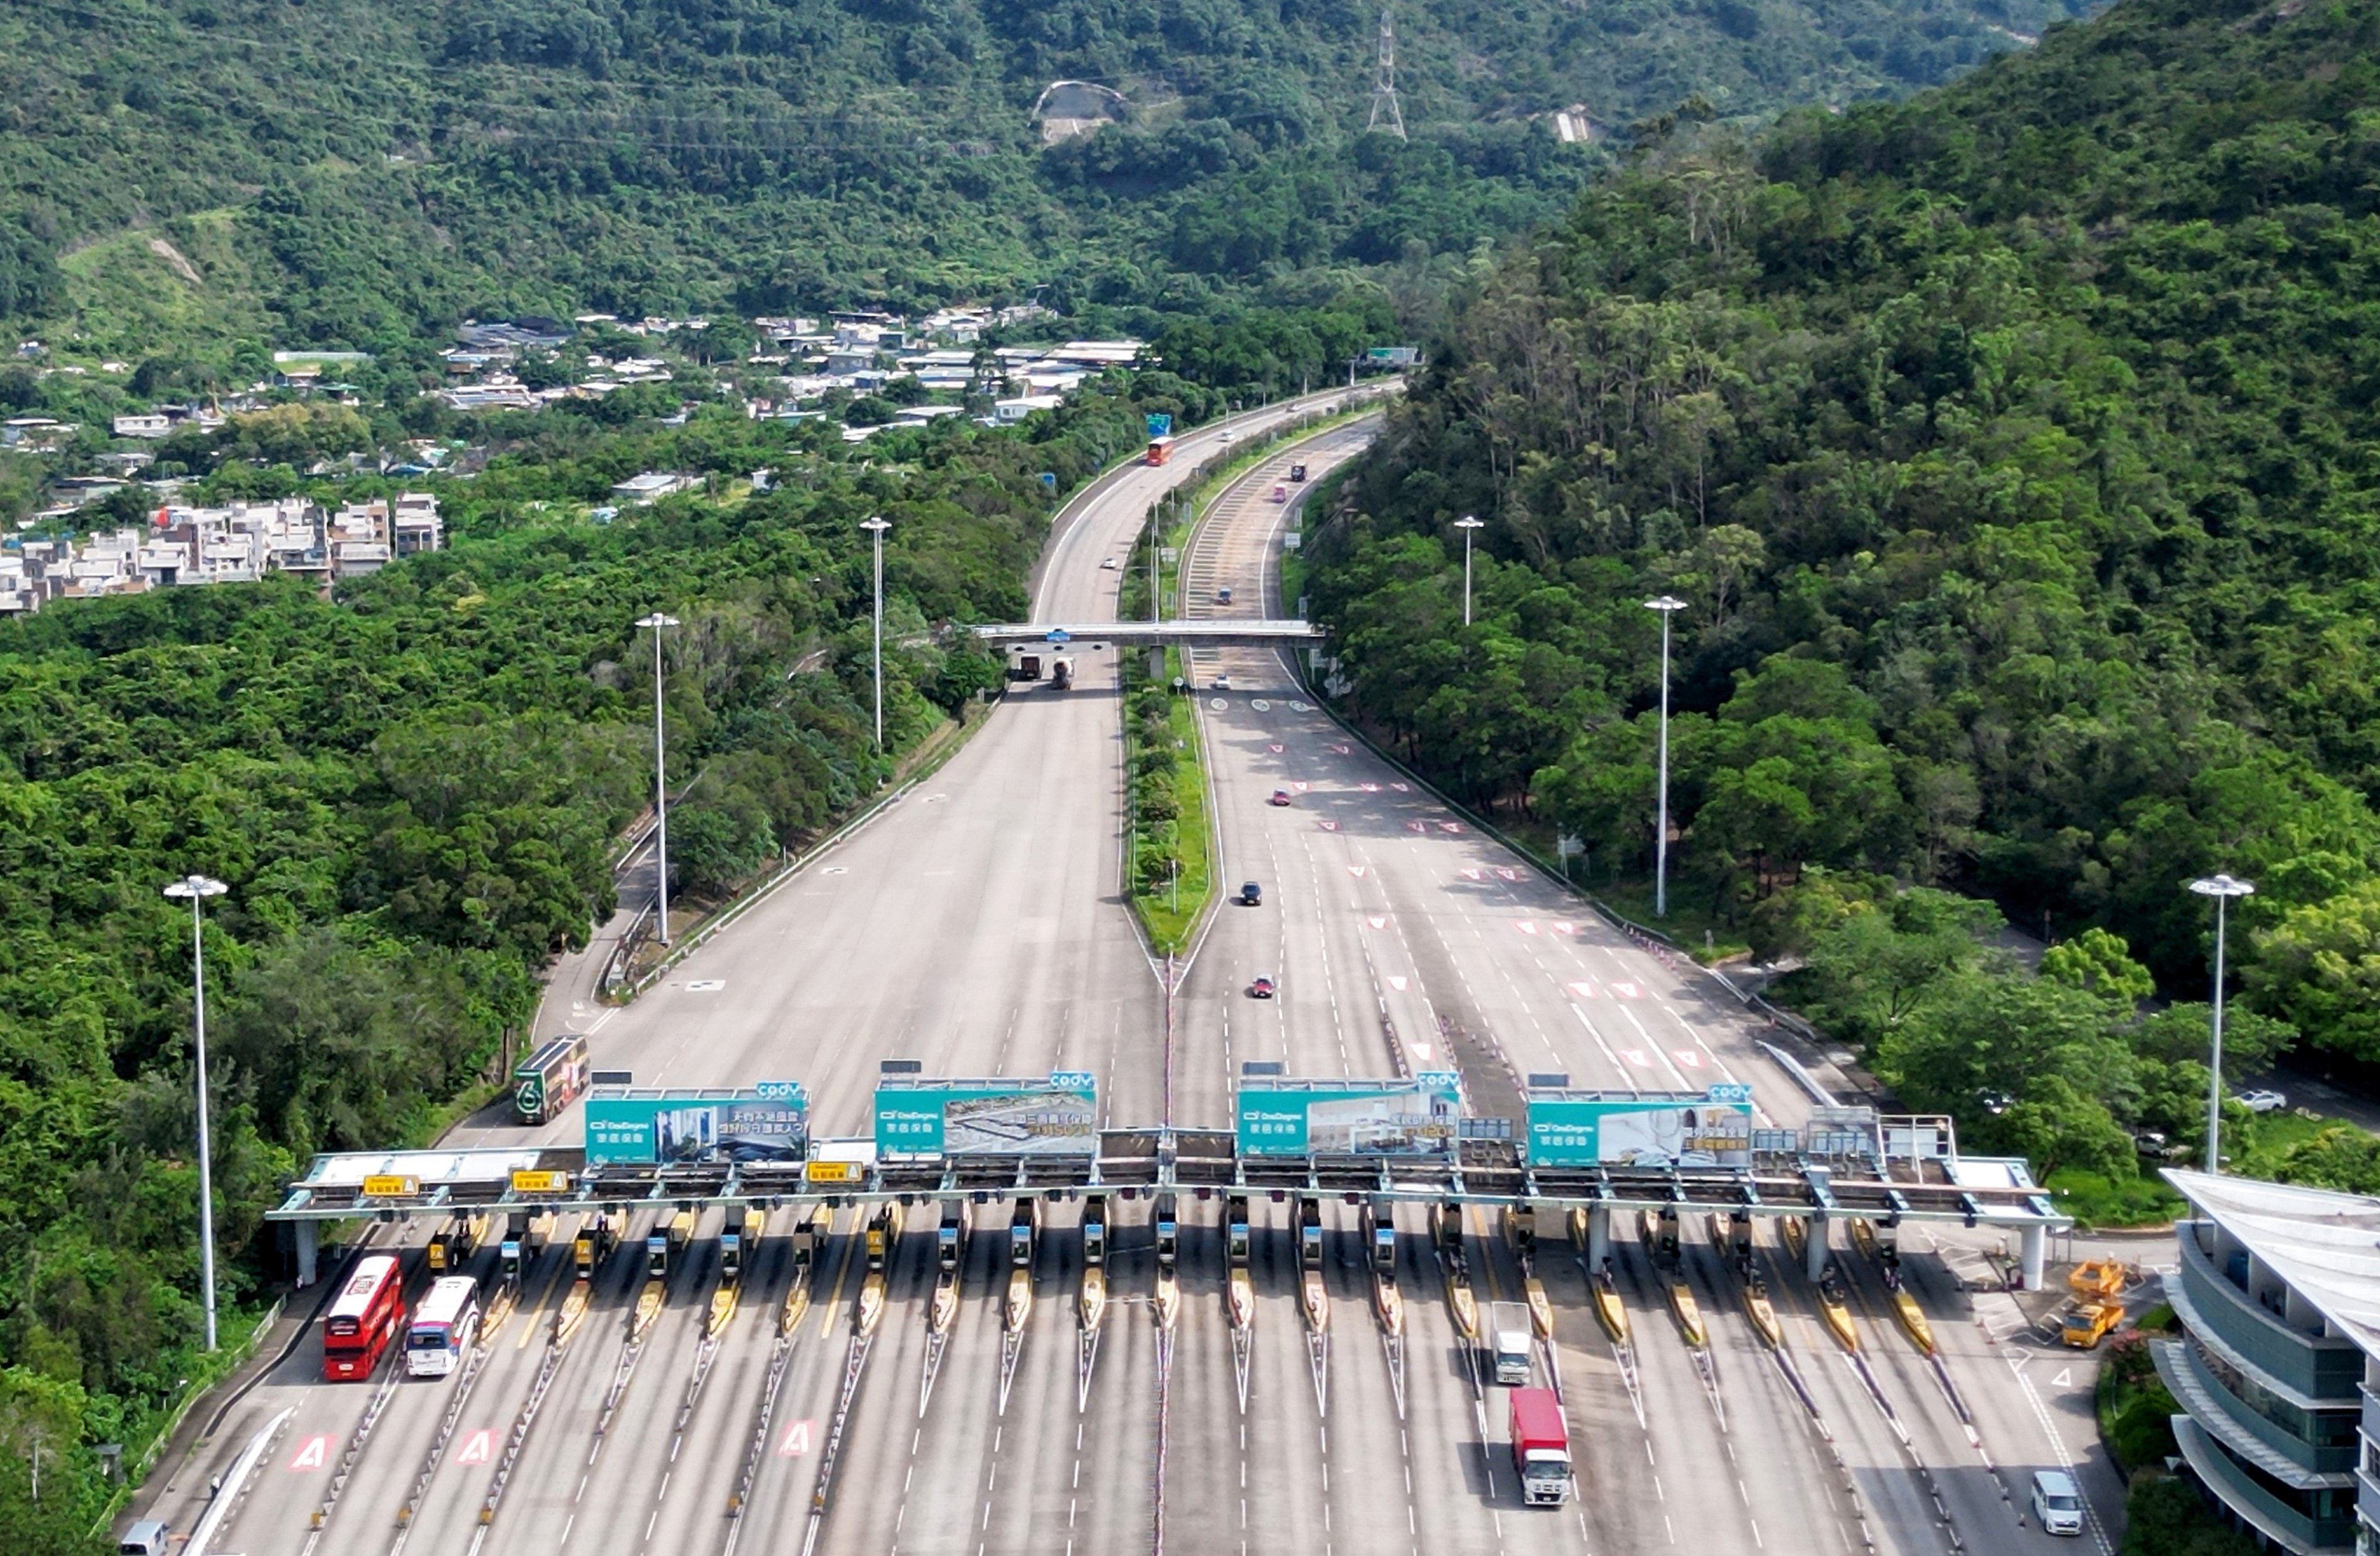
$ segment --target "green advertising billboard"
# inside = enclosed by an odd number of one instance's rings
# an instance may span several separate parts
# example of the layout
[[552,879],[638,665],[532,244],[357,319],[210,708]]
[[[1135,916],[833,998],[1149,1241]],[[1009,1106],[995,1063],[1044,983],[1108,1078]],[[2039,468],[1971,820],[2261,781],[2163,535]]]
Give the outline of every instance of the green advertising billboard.
[[1095,1077],[1088,1072],[1057,1072],[1045,1080],[880,1079],[875,1093],[875,1139],[879,1152],[888,1155],[926,1156],[982,1155],[1096,1155],[1099,1143]]
[[1451,1071],[1424,1072],[1413,1078],[1373,1081],[1243,1077],[1236,1098],[1237,1151],[1246,1156],[1373,1155],[1452,1159],[1457,1152],[1461,1110],[1461,1078]]
[[1644,1166],[1749,1165],[1752,1125],[1750,1087],[1720,1084],[1702,1093],[1613,1092],[1547,1089],[1532,1091],[1527,1097],[1526,1160],[1535,1166],[1619,1164]]
[[684,1164],[727,1162],[802,1162],[808,1152],[808,1101],[806,1090],[799,1082],[780,1082],[755,1088],[597,1088],[589,1093],[585,1113],[586,1161],[591,1166],[611,1163]]

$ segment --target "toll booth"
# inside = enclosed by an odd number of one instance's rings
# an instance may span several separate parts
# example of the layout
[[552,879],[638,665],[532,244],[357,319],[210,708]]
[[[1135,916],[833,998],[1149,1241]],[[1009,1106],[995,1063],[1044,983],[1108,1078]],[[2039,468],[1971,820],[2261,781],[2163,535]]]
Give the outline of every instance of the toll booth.
[[1888,1289],[1898,1289],[1900,1278],[1900,1259],[1898,1247],[1899,1216],[1897,1212],[1884,1218],[1876,1227],[1877,1256],[1881,1276]]
[[1393,1202],[1385,1199],[1375,1199],[1366,1205],[1365,1217],[1372,1266],[1378,1274],[1394,1276],[1396,1263],[1396,1230],[1393,1218]]
[[1103,1266],[1107,1242],[1107,1201],[1104,1196],[1093,1195],[1086,1198],[1081,1224],[1083,1257],[1086,1269]]
[[674,1254],[683,1250],[691,1241],[698,1224],[698,1212],[691,1208],[682,1208],[674,1214],[667,1225],[665,1234],[670,1250]]
[[1040,1220],[1040,1200],[1028,1195],[1016,1200],[1010,1228],[1010,1262],[1013,1269],[1029,1269],[1033,1262]]
[[1748,1212],[1739,1210],[1730,1212],[1729,1227],[1730,1257],[1740,1272],[1749,1273],[1753,1267],[1754,1250],[1752,1222]]
[[647,1273],[649,1279],[661,1279],[666,1276],[671,1260],[672,1242],[666,1229],[650,1233],[646,1239]]
[[731,1209],[720,1238],[722,1282],[734,1282],[739,1279],[747,1260],[756,1252],[764,1222],[764,1212],[748,1207],[739,1212]]
[[959,1272],[964,1255],[964,1245],[968,1224],[968,1202],[961,1199],[944,1201],[937,1232],[937,1268],[941,1273],[954,1275]]
[[1449,1201],[1432,1207],[1433,1230],[1439,1250],[1459,1265],[1463,1258],[1463,1211],[1460,1201]]
[[1153,1228],[1159,1266],[1161,1271],[1171,1271],[1176,1266],[1178,1253],[1178,1224],[1174,1197],[1171,1192],[1159,1195],[1155,1209]]
[[426,1267],[435,1274],[459,1271],[475,1255],[477,1245],[477,1229],[471,1217],[458,1215],[432,1236],[428,1246]]
[[506,1283],[517,1285],[522,1276],[525,1255],[522,1239],[516,1236],[506,1236],[500,1243],[500,1279]]
[[1312,1197],[1301,1197],[1298,1206],[1300,1262],[1301,1270],[1318,1273],[1323,1269],[1323,1230],[1318,1200]]
[[613,1251],[617,1243],[618,1230],[612,1215],[602,1214],[582,1228],[574,1243],[573,1256],[577,1279],[591,1280],[602,1260]]
[[1652,1242],[1656,1252],[1663,1260],[1676,1260],[1680,1254],[1680,1224],[1676,1210],[1671,1207],[1663,1207],[1654,1219]]
[[798,1225],[789,1240],[795,1283],[806,1280],[824,1242],[832,1222],[832,1212],[822,1207],[814,1207]]
[[886,1201],[868,1223],[866,1231],[865,1251],[866,1268],[868,1273],[880,1274],[886,1271],[891,1251],[900,1234],[901,1212],[898,1201]]
[[1245,1268],[1250,1263],[1251,1241],[1248,1199],[1242,1195],[1232,1195],[1228,1200],[1226,1212],[1227,1259],[1231,1267]]
[[1532,1269],[1536,1244],[1536,1212],[1533,1206],[1524,1203],[1506,1207],[1503,1212],[1503,1224],[1507,1243],[1523,1271]]

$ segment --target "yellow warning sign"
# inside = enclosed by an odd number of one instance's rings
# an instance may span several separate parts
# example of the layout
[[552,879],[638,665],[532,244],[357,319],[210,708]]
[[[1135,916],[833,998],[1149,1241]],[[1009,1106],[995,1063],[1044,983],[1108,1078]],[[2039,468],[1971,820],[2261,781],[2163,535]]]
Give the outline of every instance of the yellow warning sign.
[[404,1175],[370,1175],[362,1179],[361,1193],[366,1198],[404,1198],[419,1194],[420,1186],[419,1177]]
[[512,1173],[510,1181],[513,1191],[526,1194],[567,1192],[571,1187],[571,1176],[565,1171],[520,1170]]
[[864,1180],[865,1171],[863,1164],[854,1162],[842,1162],[813,1160],[807,1164],[807,1178],[813,1183],[857,1183]]

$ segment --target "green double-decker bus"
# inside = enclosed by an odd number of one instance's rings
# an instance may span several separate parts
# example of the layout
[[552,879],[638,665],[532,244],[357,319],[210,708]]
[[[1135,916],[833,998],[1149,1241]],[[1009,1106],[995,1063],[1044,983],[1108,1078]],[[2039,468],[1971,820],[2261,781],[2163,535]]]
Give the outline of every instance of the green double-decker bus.
[[543,1125],[560,1114],[586,1090],[590,1077],[587,1037],[580,1034],[565,1034],[543,1043],[515,1069],[516,1106],[519,1121],[525,1125]]

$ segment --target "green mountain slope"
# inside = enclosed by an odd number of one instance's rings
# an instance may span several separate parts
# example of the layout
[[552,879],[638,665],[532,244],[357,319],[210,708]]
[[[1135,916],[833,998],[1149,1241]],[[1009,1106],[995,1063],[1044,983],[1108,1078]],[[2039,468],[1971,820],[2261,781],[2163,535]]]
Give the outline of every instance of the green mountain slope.
[[[1577,103],[1605,126],[1626,126],[1698,93],[1722,115],[1899,92],[1939,78],[2083,6],[2083,0],[1632,0],[1586,11],[1544,0],[1505,6],[1443,0],[1402,9],[1397,76],[1410,142],[1366,139],[1378,13],[1355,4],[1017,0],[611,0],[262,4],[29,1],[0,13],[11,78],[0,113],[0,320],[83,336],[92,349],[131,354],[227,332],[367,345],[473,312],[782,308],[1030,293],[1062,302],[1207,307],[1209,293],[1352,265],[1422,260],[1558,214],[1598,157],[1559,138],[1550,114]],[[1124,100],[1099,133],[1046,148],[1032,110],[1059,78],[1103,83]]]
[[[1679,595],[1671,895],[1771,947],[1804,946],[1846,909],[1839,882],[1815,920],[1794,905],[1813,865],[1986,894],[2032,929],[2109,925],[2171,990],[2203,989],[2208,912],[2181,884],[2216,867],[2252,876],[2258,998],[2321,1042],[2380,1055],[2367,1018],[2380,831],[2368,799],[2380,775],[2374,611],[2380,607],[2380,368],[2372,277],[2380,259],[2380,17],[2368,7],[2223,0],[2132,0],[1911,103],[1793,118],[1763,140],[1678,137],[1591,194],[1573,221],[1481,285],[1355,490],[1356,516],[1319,538],[1306,588],[1339,632],[1359,708],[1483,802],[1522,804],[1587,840],[1605,870],[1649,871],[1657,625],[1647,596]],[[1458,514],[1483,517],[1479,626],[1460,625]]]

